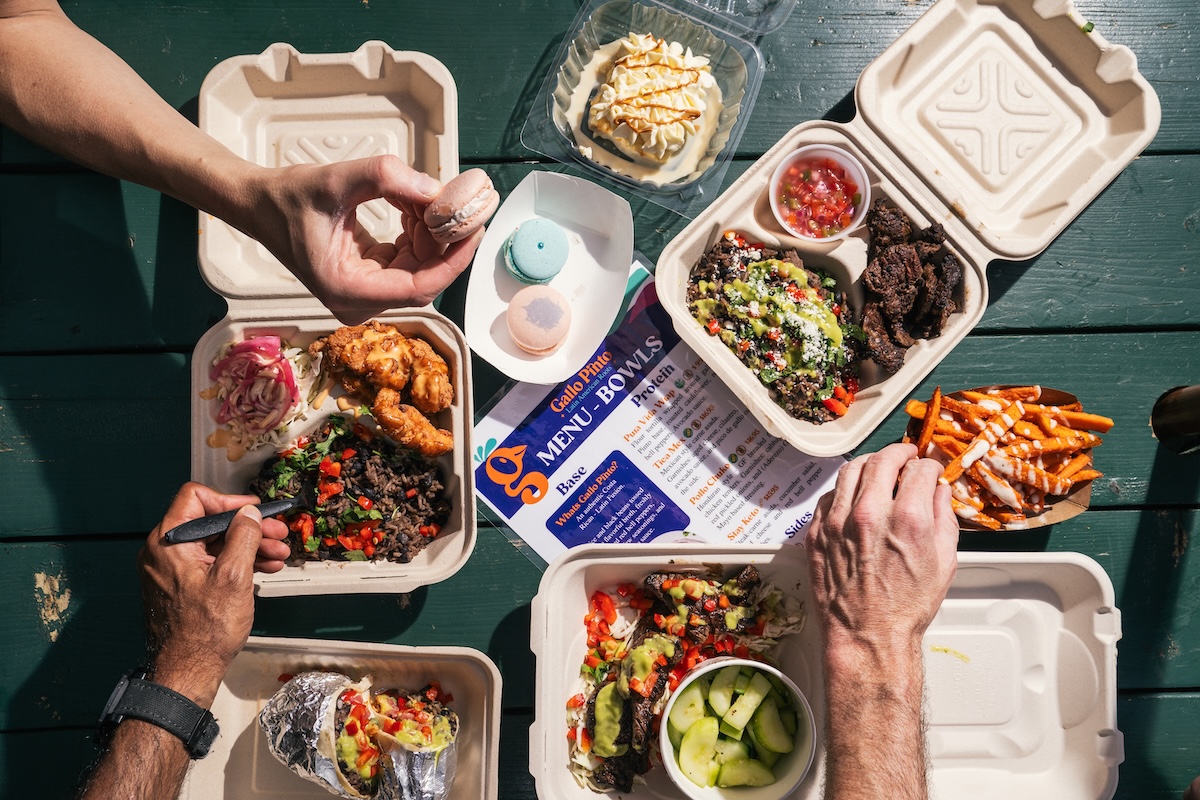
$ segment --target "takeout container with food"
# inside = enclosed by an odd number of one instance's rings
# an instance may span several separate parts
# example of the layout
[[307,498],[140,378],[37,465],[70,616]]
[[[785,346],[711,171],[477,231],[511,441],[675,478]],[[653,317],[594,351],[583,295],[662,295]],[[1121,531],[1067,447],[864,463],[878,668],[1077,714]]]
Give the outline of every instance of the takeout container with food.
[[[634,236],[632,214],[628,201],[593,183],[572,176],[536,170],[525,177],[507,197],[491,221],[477,251],[470,274],[465,305],[465,334],[472,351],[513,379],[532,383],[555,384],[572,375],[597,349],[620,312],[633,256]],[[571,310],[571,323],[563,345],[549,355],[532,355],[514,344],[505,319],[512,298],[527,285],[513,276],[505,266],[505,242],[521,224],[536,217],[556,223],[566,234],[568,251],[565,267],[547,283],[563,295]]]
[[335,796],[328,790],[297,775],[273,756],[258,718],[265,704],[294,675],[313,670],[342,673],[355,682],[368,676],[376,688],[396,688],[414,692],[435,681],[453,698],[447,704],[458,715],[455,774],[448,797],[497,798],[502,678],[496,666],[484,653],[466,647],[417,647],[382,644],[284,638],[251,637],[225,676],[211,709],[222,728],[208,756],[192,764],[179,797],[189,800],[280,797],[327,798]]
[[[716,194],[749,118],[763,78],[764,60],[755,40],[782,26],[797,0],[733,0],[716,4],[697,0],[589,0],[579,11],[554,58],[522,130],[521,140],[529,149],[583,169],[587,175],[635,193],[687,217]],[[616,42],[633,33],[654,36],[708,60],[711,76],[720,94],[720,108],[701,116],[697,130],[678,153],[663,161],[627,155],[588,128],[588,107],[615,52]],[[710,104],[714,96],[710,90],[706,102]]]
[[[1076,553],[960,553],[957,574],[946,599],[924,638],[932,782],[938,796],[1006,799],[1027,794],[1086,800],[1113,796],[1118,766],[1124,758],[1122,736],[1116,725],[1116,644],[1122,633],[1110,578],[1094,560]],[[735,547],[703,544],[661,545],[588,545],[572,550],[549,565],[532,605],[531,645],[538,663],[535,720],[530,729],[530,768],[540,800],[584,800],[597,794],[576,782],[570,767],[563,704],[584,687],[579,670],[588,649],[584,622],[592,592],[642,580],[653,571],[705,570],[711,564],[723,565],[727,576],[752,563],[767,581],[804,601],[809,617],[800,633],[783,638],[776,665],[808,698],[815,720],[815,762],[792,798],[819,798],[825,770],[824,730],[826,709],[820,640],[803,548],[788,544],[771,547]],[[679,798],[680,793],[658,762],[629,795],[610,791],[609,797]]]
[[[771,434],[816,457],[846,453],[862,442],[979,321],[988,305],[987,264],[994,259],[1026,260],[1040,253],[1153,138],[1161,118],[1158,100],[1128,48],[1109,43],[1080,17],[1069,0],[1038,4],[1012,0],[983,4],[968,0],[940,0],[865,69],[854,91],[859,115],[847,124],[811,120],[791,130],[666,246],[657,264],[659,296],[682,338],[715,370]],[[858,315],[863,310],[869,233],[861,228],[844,240],[824,243],[791,235],[773,216],[768,195],[770,176],[791,152],[808,145],[833,145],[851,153],[866,167],[872,198],[884,198],[910,218],[916,230],[939,222],[946,234],[942,251],[954,254],[962,265],[962,282],[952,295],[956,308],[937,338],[917,340],[894,375],[866,360],[856,398],[845,415],[819,425],[792,417],[775,403],[768,388],[720,341],[697,323],[686,300],[690,270],[725,231],[739,231],[750,241],[798,251],[804,263],[831,276]]]
[[[214,67],[200,88],[200,127],[239,155],[263,166],[319,163],[390,153],[414,167],[446,181],[457,172],[457,91],[451,74],[440,62],[423,53],[395,51],[375,40],[350,53],[303,55],[287,44],[273,44],[261,54],[230,58]],[[220,220],[200,212],[199,265],[207,283],[228,300],[229,314],[198,341],[192,357],[192,478],[224,492],[243,493],[266,460],[298,438],[313,433],[333,412],[352,411],[336,381],[332,393],[319,396],[304,418],[291,423],[277,445],[260,446],[236,460],[207,442],[222,427],[214,417],[221,401],[210,396],[209,370],[227,344],[256,336],[279,336],[287,346],[303,348],[340,327],[339,322],[261,245]],[[446,579],[466,563],[476,541],[476,518],[470,452],[472,409],[471,363],[465,338],[455,324],[429,307],[392,311],[376,317],[409,337],[423,339],[446,362],[455,397],[449,407],[432,415],[432,423],[454,435],[453,450],[435,459],[451,507],[449,519],[411,562],[327,560],[290,564],[275,575],[255,575],[256,591],[263,596],[336,593],[403,592]],[[360,205],[357,216],[365,231],[380,241],[393,241],[403,232],[398,210],[382,199]]]

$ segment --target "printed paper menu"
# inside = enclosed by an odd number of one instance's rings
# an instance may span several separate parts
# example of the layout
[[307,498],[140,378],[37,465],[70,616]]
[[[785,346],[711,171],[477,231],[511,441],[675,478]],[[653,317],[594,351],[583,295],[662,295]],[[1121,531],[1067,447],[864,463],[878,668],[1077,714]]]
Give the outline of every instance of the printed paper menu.
[[570,378],[554,387],[518,383],[474,428],[477,495],[547,563],[570,547],[590,543],[643,543],[659,539],[764,544],[798,539],[820,496],[832,486],[843,458],[812,458],[767,434],[702,360],[680,340],[649,281],[635,301],[623,322]]

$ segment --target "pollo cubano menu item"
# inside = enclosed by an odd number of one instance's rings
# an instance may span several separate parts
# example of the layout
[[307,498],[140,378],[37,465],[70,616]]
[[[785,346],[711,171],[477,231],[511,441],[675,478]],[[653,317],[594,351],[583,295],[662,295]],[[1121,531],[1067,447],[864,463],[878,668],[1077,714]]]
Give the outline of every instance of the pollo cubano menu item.
[[722,655],[767,659],[781,637],[801,631],[805,620],[802,602],[761,580],[756,567],[746,566],[725,579],[720,572],[653,572],[639,584],[630,582],[595,591],[590,599],[590,609],[584,620],[588,649],[580,669],[582,690],[565,701],[571,770],[578,781],[596,791],[630,791],[651,768],[658,745],[656,733],[666,701],[686,672],[705,660]]

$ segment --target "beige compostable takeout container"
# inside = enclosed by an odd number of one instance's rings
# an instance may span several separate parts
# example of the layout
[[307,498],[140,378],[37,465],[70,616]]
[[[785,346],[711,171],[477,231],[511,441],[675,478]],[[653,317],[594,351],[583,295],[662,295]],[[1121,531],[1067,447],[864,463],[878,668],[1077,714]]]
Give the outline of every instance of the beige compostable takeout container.
[[[1114,795],[1124,748],[1116,717],[1116,645],[1121,636],[1121,620],[1110,578],[1096,561],[1077,553],[964,553],[960,553],[957,573],[946,598],[924,638],[931,785],[937,797],[1006,800],[1021,796],[1054,797],[1063,800],[1106,800]],[[745,564],[755,564],[765,580],[802,600],[809,615],[803,630],[782,640],[776,665],[792,679],[810,703],[815,721],[815,762],[792,796],[796,800],[818,800],[825,773],[824,731],[826,710],[821,647],[804,548],[789,543],[775,546],[737,547],[717,544],[586,545],[569,551],[548,566],[532,604],[531,647],[536,657],[535,721],[530,728],[530,768],[540,800],[589,800],[598,794],[578,784],[568,766],[565,702],[584,687],[578,671],[587,651],[585,620],[592,592],[630,581],[639,583],[653,570],[703,570],[716,563],[733,575]],[[658,762],[629,795],[612,791],[603,797],[678,800],[680,794]]]
[[252,637],[234,660],[218,691],[211,710],[221,729],[209,755],[191,766],[180,795],[181,800],[255,800],[259,798],[332,798],[328,790],[293,773],[271,754],[257,718],[265,703],[285,684],[279,678],[311,670],[340,672],[355,680],[370,675],[376,687],[417,690],[435,679],[454,699],[448,704],[458,716],[457,767],[450,796],[497,800],[502,678],[496,666],[485,654],[467,647],[420,647],[367,643],[281,638]]
[[[979,321],[988,305],[987,266],[992,259],[1029,259],[1041,252],[1153,138],[1162,116],[1157,96],[1139,71],[1131,50],[1108,42],[1079,16],[1070,0],[1031,3],[1027,0],[939,0],[862,72],[854,93],[859,114],[849,124],[813,121],[796,126],[666,246],[657,264],[659,295],[683,340],[705,359],[770,433],[815,457],[843,454],[860,444]],[[959,257],[965,274],[956,295],[957,307],[939,338],[917,341],[898,372],[890,376],[869,361],[863,364],[862,388],[846,416],[818,425],[789,416],[741,361],[692,317],[686,302],[689,270],[726,229],[741,231],[751,240],[798,250],[806,265],[830,274],[858,313],[864,305],[861,277],[867,265],[867,233],[864,228],[839,243],[823,244],[788,234],[772,215],[766,189],[774,169],[794,150],[808,144],[834,144],[852,153],[868,169],[872,198],[885,197],[923,228],[937,221],[945,227],[947,248]]]
[[[200,92],[200,128],[241,156],[263,166],[329,162],[388,153],[397,155],[406,163],[445,181],[457,172],[457,92],[452,76],[442,63],[423,53],[395,51],[382,42],[370,41],[352,53],[306,55],[285,44],[273,44],[261,54],[231,58],[217,65],[205,79]],[[201,273],[210,286],[228,300],[229,314],[199,340],[192,355],[192,478],[224,492],[241,493],[276,449],[266,444],[231,463],[224,450],[207,446],[206,438],[219,427],[214,418],[216,403],[199,395],[210,386],[209,368],[226,343],[258,335],[278,335],[289,345],[303,347],[338,328],[340,323],[261,245],[220,220],[200,212],[199,257]],[[409,563],[323,561],[292,565],[273,575],[255,574],[255,590],[261,596],[408,591],[449,578],[467,562],[476,542],[476,507],[470,458],[473,411],[470,352],[460,328],[430,307],[396,310],[375,317],[409,335],[423,338],[446,360],[455,392],[453,405],[434,417],[435,424],[454,433],[455,449],[437,459],[452,507],[451,515],[436,538]],[[403,232],[398,210],[382,199],[360,205],[357,217],[364,230],[380,241],[394,240]],[[286,432],[289,440],[313,431],[338,410],[337,391]]]

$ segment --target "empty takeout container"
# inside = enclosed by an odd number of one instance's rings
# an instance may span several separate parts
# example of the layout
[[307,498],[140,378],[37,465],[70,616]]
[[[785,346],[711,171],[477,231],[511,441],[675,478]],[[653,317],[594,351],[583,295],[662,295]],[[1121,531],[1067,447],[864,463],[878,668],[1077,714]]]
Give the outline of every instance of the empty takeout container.
[[[1026,260],[1040,253],[1153,138],[1161,118],[1157,95],[1137,69],[1135,54],[1090,30],[1068,0],[1032,4],[1025,0],[939,0],[862,72],[855,94],[858,116],[847,124],[811,120],[794,128],[666,246],[657,264],[659,296],[684,341],[706,360],[769,432],[814,457],[844,454],[859,445],[980,320],[989,301],[985,267],[994,259]],[[852,153],[868,169],[872,198],[885,197],[922,228],[936,222],[944,225],[948,249],[958,256],[965,272],[956,297],[958,308],[939,338],[920,341],[909,349],[904,366],[892,377],[865,361],[862,388],[847,415],[821,425],[795,419],[773,402],[765,386],[716,338],[708,335],[687,309],[686,294],[690,269],[725,230],[741,230],[749,239],[798,250],[806,264],[830,274],[858,313],[863,307],[862,274],[866,267],[867,233],[862,229],[841,242],[825,244],[787,234],[770,210],[767,186],[774,169],[795,149],[810,144],[835,145]]]
[[328,790],[293,773],[271,754],[257,716],[271,696],[285,684],[279,678],[312,670],[340,672],[355,680],[371,675],[374,687],[416,690],[436,680],[454,699],[448,704],[460,718],[456,749],[457,766],[450,796],[495,800],[498,796],[498,763],[501,710],[501,677],[495,664],[483,653],[467,647],[421,647],[302,639],[250,637],[223,680],[211,709],[222,729],[208,756],[192,764],[179,797],[188,800],[243,800],[284,797],[320,799],[333,797]]
[[[1002,800],[1023,796],[1051,796],[1068,800],[1105,800],[1115,793],[1118,766],[1124,758],[1122,735],[1116,726],[1116,645],[1122,629],[1110,578],[1094,560],[1076,553],[960,553],[956,578],[924,640],[932,785],[938,796]],[[802,631],[783,639],[776,665],[795,682],[811,704],[817,732],[824,731],[826,707],[820,638],[804,549],[788,543],[772,547],[736,547],[703,544],[651,545],[590,545],[571,550],[548,566],[532,604],[531,646],[537,661],[535,720],[530,729],[530,768],[540,800],[588,800],[597,794],[576,782],[569,768],[564,703],[584,686],[578,672],[587,649],[584,619],[592,592],[643,578],[652,571],[699,569],[718,563],[729,574],[754,563],[765,579],[803,600],[809,617]],[[658,762],[631,796],[659,800],[676,800],[681,795]],[[823,735],[817,735],[814,766],[791,797],[804,800],[820,798],[825,766]]]
[[[555,56],[547,76],[535,98],[521,134],[522,143],[531,150],[583,169],[590,176],[632,192],[688,217],[715,195],[747,124],[762,81],[764,60],[755,40],[781,27],[798,0],[590,0],[580,9]],[[664,183],[624,174],[581,155],[580,147],[605,147],[599,140],[590,143],[578,115],[586,117],[589,62],[601,47],[631,34],[649,34],[691,49],[694,55],[709,57],[712,76],[721,90],[722,105],[715,131],[695,170],[674,170],[676,160],[666,163],[674,171]]]
[[[200,91],[200,127],[242,157],[265,167],[328,162],[391,153],[415,168],[446,181],[457,172],[457,93],[451,74],[439,61],[423,53],[399,51],[373,40],[352,53],[306,55],[285,44],[274,44],[261,54],[235,57],[218,64],[207,76]],[[192,355],[192,478],[224,492],[243,493],[265,460],[277,452],[268,444],[230,463],[224,449],[207,446],[206,438],[219,427],[214,418],[215,402],[199,395],[210,386],[209,368],[225,343],[257,335],[279,335],[289,345],[303,347],[341,325],[262,245],[210,215],[200,211],[199,257],[201,272],[208,284],[228,300],[229,314],[200,339]],[[451,517],[436,538],[409,563],[324,561],[290,565],[274,575],[255,574],[256,591],[263,596],[336,593],[405,592],[446,579],[465,565],[476,541],[476,516],[470,453],[472,410],[471,362],[465,338],[456,325],[430,307],[395,310],[375,317],[409,336],[421,336],[446,360],[455,392],[453,406],[435,416],[435,424],[454,433],[455,449],[438,459],[452,507]],[[392,241],[403,232],[398,210],[382,199],[360,205],[358,220],[377,241]],[[332,396],[288,430],[290,439],[312,432],[339,406]]]

